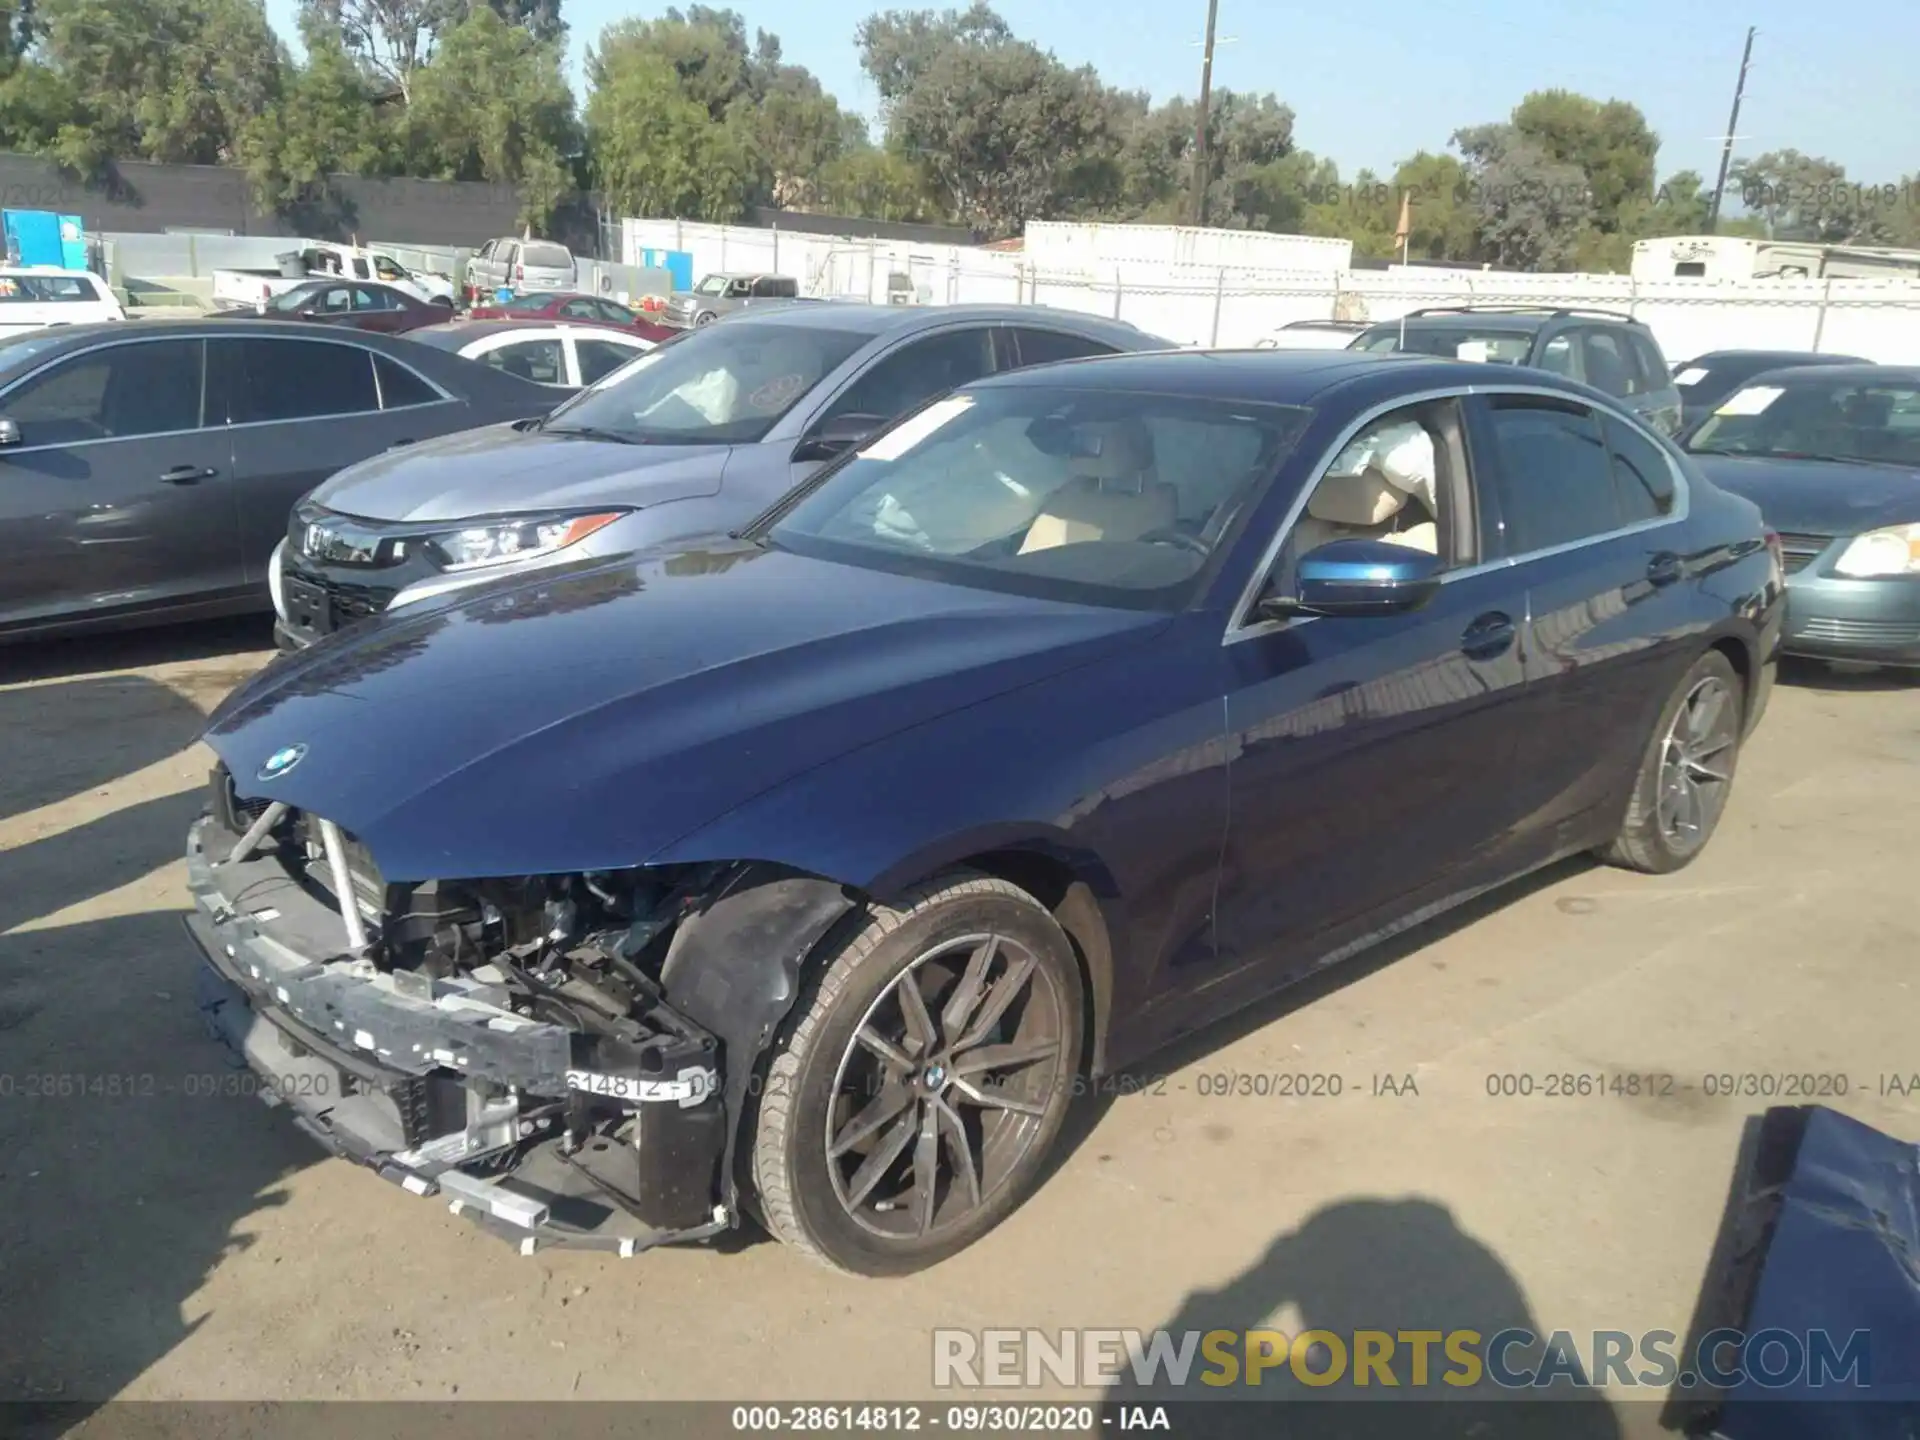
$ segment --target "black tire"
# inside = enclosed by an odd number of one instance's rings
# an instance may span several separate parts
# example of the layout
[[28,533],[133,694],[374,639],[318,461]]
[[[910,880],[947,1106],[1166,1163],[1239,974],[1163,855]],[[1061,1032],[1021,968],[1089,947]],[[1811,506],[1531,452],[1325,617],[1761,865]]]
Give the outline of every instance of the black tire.
[[[932,1266],[971,1244],[1012,1212],[1029,1194],[1069,1110],[1082,1055],[1082,979],[1071,944],[1046,908],[1019,887],[970,872],[954,872],[910,891],[896,908],[872,907],[832,935],[810,969],[792,1015],[762,1067],[757,1108],[750,1118],[749,1186],[756,1216],[775,1238],[824,1266],[863,1276],[900,1276]],[[898,1047],[905,1066],[882,1060],[855,1036],[889,1033],[889,1012],[906,1027]],[[1051,1017],[1057,1023],[1053,1056],[980,1069],[974,1057],[1040,1050]],[[902,1097],[901,1106],[836,1158],[831,1149],[861,1126],[851,1122]],[[918,995],[933,1050],[916,1050],[905,987]],[[923,1151],[932,1155],[925,1221],[918,1196]],[[905,1149],[888,1144],[906,1126]],[[984,1026],[985,1040],[968,1040],[976,1026]],[[868,1190],[853,1194],[871,1168]]]
[[694,324],[695,328],[702,328],[714,322],[717,317],[714,312],[701,312],[695,316]]
[[[1646,873],[1669,874],[1689,864],[1705,849],[1724,812],[1734,779],[1744,725],[1745,687],[1729,660],[1719,650],[1710,650],[1698,659],[1668,697],[1646,745],[1619,835],[1596,853],[1606,863]],[[1724,699],[1725,713],[1717,713],[1713,735],[1696,747],[1698,763],[1690,763],[1675,753],[1675,742],[1686,744],[1680,732],[1693,728],[1681,720],[1682,709],[1694,706],[1715,689]],[[1682,807],[1663,803],[1663,794],[1671,795],[1675,764],[1691,773],[1694,788],[1704,801],[1691,828],[1673,823]]]

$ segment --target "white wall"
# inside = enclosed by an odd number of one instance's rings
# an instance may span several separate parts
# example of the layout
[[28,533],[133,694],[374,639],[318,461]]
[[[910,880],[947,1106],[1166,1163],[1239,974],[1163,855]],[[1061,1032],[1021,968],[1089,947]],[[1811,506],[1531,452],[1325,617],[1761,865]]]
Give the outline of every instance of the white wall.
[[1337,318],[1385,320],[1422,306],[1515,303],[1600,308],[1630,313],[1650,326],[1671,361],[1719,348],[1815,348],[1890,363],[1920,364],[1920,282],[1908,280],[1640,280],[1620,275],[1517,274],[1408,268],[1385,271],[1239,269],[1143,260],[1106,260],[1075,268],[1039,265],[1028,256],[963,247],[839,238],[632,218],[623,222],[623,244],[688,250],[697,273],[713,270],[764,270],[796,275],[804,295],[885,301],[890,270],[909,272],[923,303],[1035,303],[1117,317],[1180,344],[1246,347],[1291,320]]

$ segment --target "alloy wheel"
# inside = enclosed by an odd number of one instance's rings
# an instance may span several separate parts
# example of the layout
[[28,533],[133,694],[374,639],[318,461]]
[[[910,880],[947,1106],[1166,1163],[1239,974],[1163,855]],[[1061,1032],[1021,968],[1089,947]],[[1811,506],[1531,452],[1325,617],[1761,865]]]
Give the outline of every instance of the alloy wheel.
[[835,1196],[849,1217],[870,1232],[897,1240],[937,1234],[962,1223],[1003,1185],[1040,1134],[1052,1105],[1066,1103],[1061,1078],[1071,1020],[1055,977],[1025,945],[1005,935],[975,934],[945,941],[913,960],[868,1007],[839,1062],[827,1115],[824,1155]]
[[1729,795],[1739,722],[1739,708],[1732,687],[1711,674],[1694,685],[1677,711],[1663,743],[1657,805],[1659,831],[1676,853],[1686,854],[1698,848],[1710,834]]

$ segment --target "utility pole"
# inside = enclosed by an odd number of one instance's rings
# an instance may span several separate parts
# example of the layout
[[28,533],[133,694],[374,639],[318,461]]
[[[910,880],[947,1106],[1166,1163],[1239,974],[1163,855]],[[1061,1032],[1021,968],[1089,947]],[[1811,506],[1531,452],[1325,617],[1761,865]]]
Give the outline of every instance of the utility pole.
[[1750,64],[1756,28],[1748,27],[1742,59],[1735,90],[1716,183],[1712,198],[1707,225],[1708,234],[1717,233],[1725,189],[1728,181],[1732,150],[1736,133],[1740,108]]
[[1192,203],[1194,227],[1204,227],[1206,223],[1206,195],[1209,176],[1208,142],[1211,72],[1215,42],[1218,0],[1209,0],[1204,46],[1202,79],[1198,106]]

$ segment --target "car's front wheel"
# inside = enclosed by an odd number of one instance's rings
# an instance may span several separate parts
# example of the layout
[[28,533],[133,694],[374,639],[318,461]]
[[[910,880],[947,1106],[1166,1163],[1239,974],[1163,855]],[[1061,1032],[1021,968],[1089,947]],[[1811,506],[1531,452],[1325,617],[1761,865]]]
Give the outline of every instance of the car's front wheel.
[[1600,854],[1606,862],[1649,873],[1668,873],[1686,866],[1702,851],[1719,823],[1731,791],[1744,723],[1745,689],[1731,662],[1719,650],[1710,650],[1689,669],[1665,705],[1644,753],[1620,833]]
[[701,328],[713,323],[717,317],[714,312],[700,312],[694,319],[695,328]]
[[751,1176],[758,1214],[773,1236],[825,1265],[863,1275],[899,1275],[923,1269],[961,1250],[992,1228],[1026,1197],[1058,1135],[1074,1091],[1082,1043],[1082,981],[1072,947],[1052,915],[1028,893],[999,880],[963,871],[912,891],[897,908],[873,907],[821,956],[763,1073],[752,1135]]

